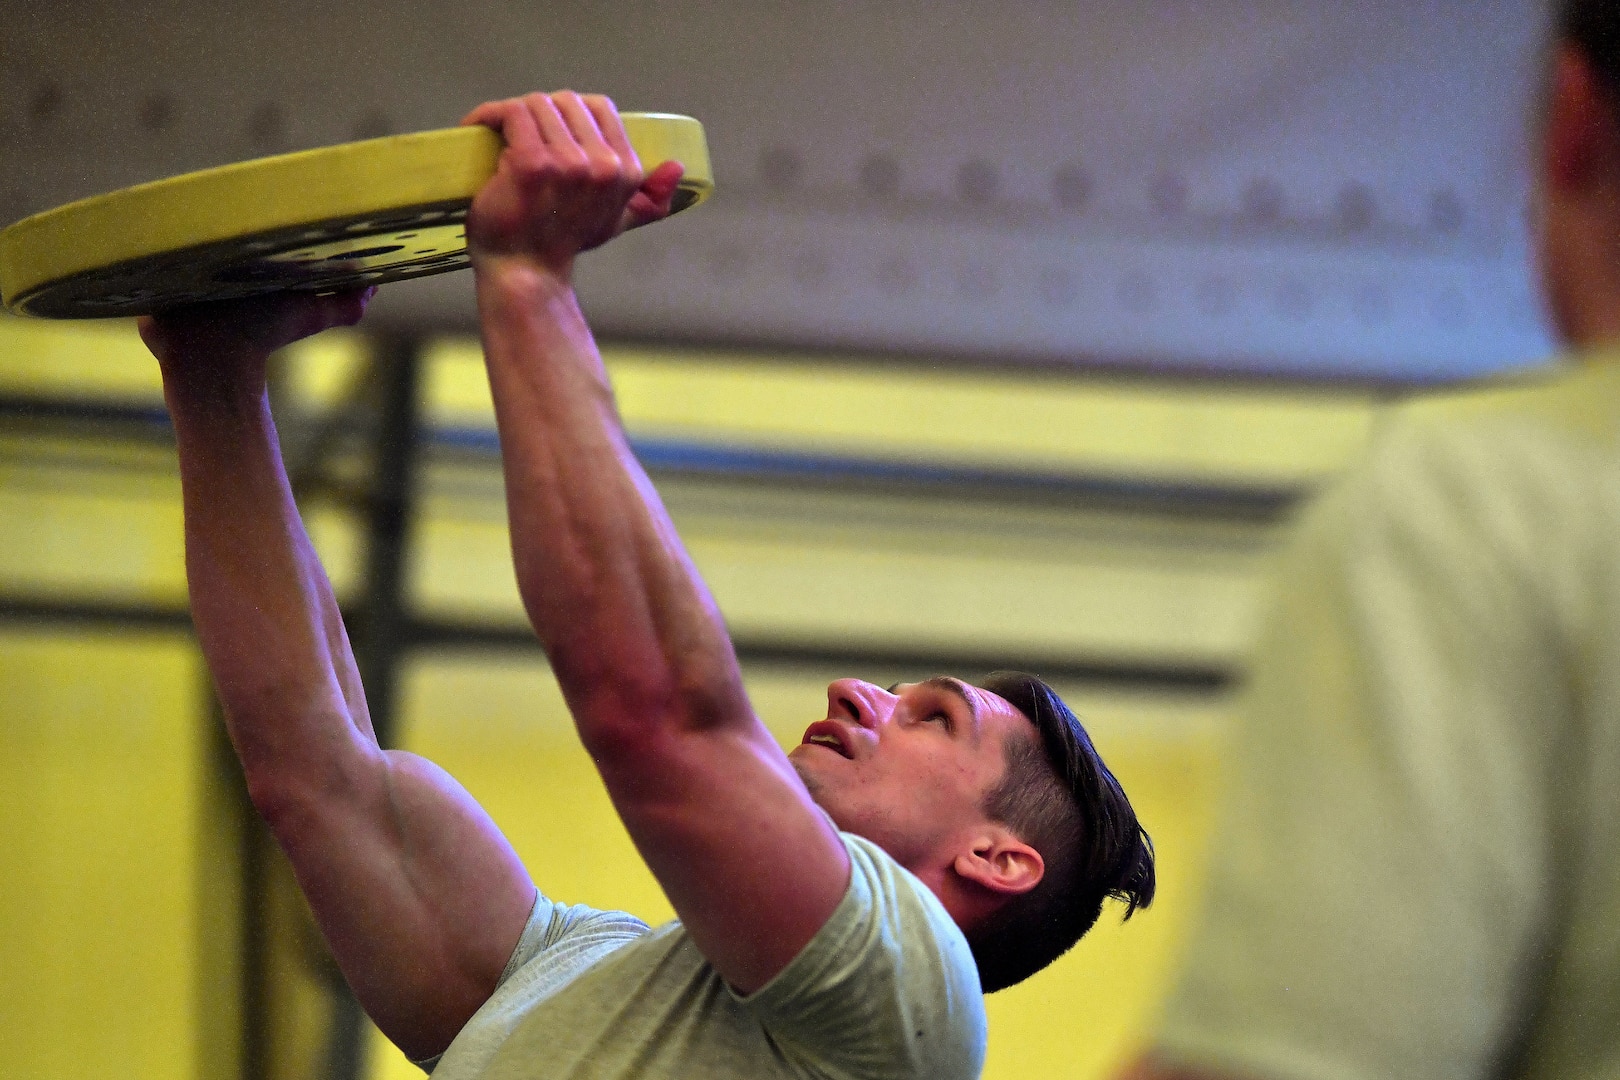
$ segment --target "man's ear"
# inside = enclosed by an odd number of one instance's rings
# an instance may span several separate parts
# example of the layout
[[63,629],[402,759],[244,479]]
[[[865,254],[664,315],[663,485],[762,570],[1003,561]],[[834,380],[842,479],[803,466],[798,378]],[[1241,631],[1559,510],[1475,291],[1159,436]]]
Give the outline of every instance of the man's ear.
[[969,851],[958,855],[952,866],[958,876],[994,894],[1008,898],[1026,893],[1036,887],[1044,876],[1044,860],[1037,850],[1001,827],[993,827],[976,839]]
[[1580,192],[1597,179],[1607,179],[1620,136],[1613,108],[1597,74],[1583,50],[1566,43],[1560,46],[1553,66],[1543,136],[1543,173],[1550,188],[1565,195]]

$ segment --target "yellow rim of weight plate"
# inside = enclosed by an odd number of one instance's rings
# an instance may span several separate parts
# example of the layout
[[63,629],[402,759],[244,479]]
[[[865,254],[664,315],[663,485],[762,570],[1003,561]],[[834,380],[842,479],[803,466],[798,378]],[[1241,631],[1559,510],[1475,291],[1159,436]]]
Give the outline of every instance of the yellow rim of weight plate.
[[[494,131],[476,125],[348,143],[217,167],[92,197],[25,218],[0,232],[0,300],[14,313],[61,318],[123,317],[205,299],[223,299],[291,289],[331,290],[445,272],[467,266],[462,224],[469,201],[494,172],[503,143]],[[683,210],[709,197],[714,185],[704,132],[696,119],[672,114],[625,113],[622,121],[645,169],[675,159],[685,166],[674,209]]]

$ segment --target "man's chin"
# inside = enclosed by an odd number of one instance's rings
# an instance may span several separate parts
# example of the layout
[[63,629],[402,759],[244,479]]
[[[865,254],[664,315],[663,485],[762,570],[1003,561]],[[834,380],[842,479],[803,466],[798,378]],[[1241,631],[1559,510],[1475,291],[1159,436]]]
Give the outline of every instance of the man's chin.
[[819,800],[818,792],[821,786],[813,771],[806,763],[800,747],[795,747],[788,755],[788,760],[811,795]]
[[814,802],[836,823],[837,819],[833,808],[828,804],[826,787],[816,774],[812,764],[807,763],[806,759],[809,755],[797,753],[790,753],[789,760]]

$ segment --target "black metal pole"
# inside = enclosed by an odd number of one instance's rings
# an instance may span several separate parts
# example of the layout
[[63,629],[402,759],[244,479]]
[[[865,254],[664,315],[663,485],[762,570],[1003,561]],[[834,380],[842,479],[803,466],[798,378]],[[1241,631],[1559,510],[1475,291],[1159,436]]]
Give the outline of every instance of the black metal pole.
[[[372,477],[365,509],[365,577],[357,625],[352,628],[356,661],[365,693],[372,727],[380,745],[387,749],[394,739],[401,660],[408,644],[410,620],[404,593],[416,483],[419,441],[420,342],[412,337],[383,337],[373,343],[379,393]],[[333,1080],[359,1080],[365,1064],[365,1017],[353,995],[343,986],[335,999],[327,1056],[327,1075]]]
[[363,683],[372,726],[380,745],[392,745],[400,661],[408,641],[409,616],[404,593],[410,529],[414,508],[419,439],[420,346],[413,338],[382,338],[375,347],[381,392],[372,481],[366,507],[366,568],[356,647],[356,660]]

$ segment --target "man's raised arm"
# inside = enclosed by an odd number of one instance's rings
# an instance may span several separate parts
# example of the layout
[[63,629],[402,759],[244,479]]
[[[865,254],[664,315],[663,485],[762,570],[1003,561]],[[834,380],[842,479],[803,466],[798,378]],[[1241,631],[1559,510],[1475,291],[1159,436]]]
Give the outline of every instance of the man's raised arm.
[[485,352],[502,446],[515,565],[520,592],[585,742],[633,839],[706,959],[738,991],[755,991],[784,967],[826,921],[848,886],[849,863],[842,844],[747,701],[726,629],[652,487],[631,453],[606,374],[571,287],[574,256],[635,224],[666,215],[681,171],[670,162],[644,177],[611,101],[562,92],[488,104],[466,118],[501,131],[507,144],[496,176],[476,199],[467,220]]
[[204,306],[142,322],[141,334],[159,360],[179,453],[184,505],[187,572],[194,626],[223,703],[230,738],[243,764],[251,798],[283,847],[345,977],[381,1030],[413,1058],[439,1054],[490,993],[517,941],[536,893],[521,864],[491,821],[451,778],[420,758],[378,748],[338,608],[292,499],[267,401],[264,370],[269,353],[291,341],[360,318],[366,294],[293,295]]

